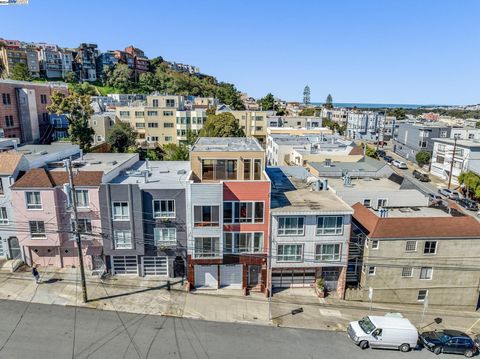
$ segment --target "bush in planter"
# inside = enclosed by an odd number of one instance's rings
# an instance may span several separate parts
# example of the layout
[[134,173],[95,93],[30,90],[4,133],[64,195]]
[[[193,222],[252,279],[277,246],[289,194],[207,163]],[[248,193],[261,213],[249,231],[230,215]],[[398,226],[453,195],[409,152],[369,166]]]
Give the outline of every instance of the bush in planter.
[[316,285],[318,290],[320,291],[324,291],[325,289],[325,282],[323,278],[318,278],[316,281]]

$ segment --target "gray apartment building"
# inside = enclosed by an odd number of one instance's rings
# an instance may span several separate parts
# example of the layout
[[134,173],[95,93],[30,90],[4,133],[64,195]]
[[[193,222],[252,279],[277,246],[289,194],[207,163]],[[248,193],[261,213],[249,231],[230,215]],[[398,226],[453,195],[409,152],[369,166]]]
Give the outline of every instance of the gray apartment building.
[[186,211],[185,181],[190,171],[189,162],[167,162],[138,162],[108,183],[101,186],[100,193],[102,228],[104,235],[104,251],[107,267],[113,274],[125,274],[147,276],[181,277],[185,275],[187,234]]
[[393,144],[395,153],[410,161],[416,162],[415,158],[417,153],[423,150],[432,153],[434,145],[433,138],[449,138],[451,129],[449,126],[438,124],[413,123],[409,122],[401,122],[395,124]]
[[368,111],[358,112],[352,112],[347,113],[346,133],[346,137],[350,139],[372,140],[383,139],[383,134],[385,131],[385,115],[382,113]]

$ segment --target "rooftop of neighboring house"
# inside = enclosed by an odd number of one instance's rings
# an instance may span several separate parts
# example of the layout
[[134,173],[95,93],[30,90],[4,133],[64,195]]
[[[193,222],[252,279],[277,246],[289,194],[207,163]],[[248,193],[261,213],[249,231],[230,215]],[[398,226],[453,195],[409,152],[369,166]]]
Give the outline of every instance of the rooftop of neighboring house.
[[402,182],[399,183],[388,178],[372,178],[368,177],[360,178],[352,178],[350,185],[344,185],[345,182],[343,178],[336,177],[328,179],[328,184],[337,190],[344,190],[348,189],[353,190],[400,190]]
[[[50,171],[43,168],[36,168],[29,171],[12,185],[12,189],[39,188],[52,188],[60,186],[69,182],[69,177],[67,171],[64,169],[60,171]],[[99,171],[77,171],[79,172],[74,172],[73,181],[76,186],[89,187],[101,186],[102,180],[103,172]]]
[[60,161],[66,158],[75,158],[79,156],[81,152],[79,146],[69,143],[55,142],[49,145],[30,144],[19,146],[15,149],[9,150],[9,153],[18,153],[24,155],[29,164],[29,168],[41,167],[51,162]]
[[118,176],[113,179],[110,183],[119,184],[139,184],[140,188],[145,189],[177,189],[186,188],[186,184],[190,171],[190,161],[138,161],[128,170],[123,172]]
[[331,162],[329,165],[324,162],[313,162],[309,163],[310,166],[321,173],[335,173],[339,171],[339,170],[351,172],[374,172],[378,171],[387,165],[385,162],[374,159],[366,157],[361,161],[357,162]]
[[16,170],[22,161],[23,157],[24,158],[22,154],[16,153],[11,153],[3,152],[5,153],[0,153],[0,175],[12,175]]
[[68,89],[67,84],[62,82],[56,82],[36,83],[38,82],[33,83],[28,81],[21,81],[6,79],[1,79],[0,81],[0,85],[5,84],[9,84],[17,86],[21,86],[40,87],[61,87],[67,89]]
[[330,190],[322,190],[317,187],[319,179],[309,174],[305,168],[298,166],[286,166],[284,167],[267,167],[266,171],[271,181],[271,211],[273,214],[278,213],[313,213],[351,214],[354,210]]
[[449,125],[442,123],[435,122],[435,123],[430,122],[416,121],[415,122],[409,121],[396,121],[396,125],[397,127],[402,126],[409,126],[421,128],[446,128],[450,127]]
[[[476,140],[458,139],[456,142],[458,147],[471,148],[480,148],[480,140]],[[454,146],[453,145],[455,144],[455,140],[450,138],[433,138],[435,139],[431,139],[435,142],[439,142],[445,144]]]
[[371,238],[384,238],[388,239],[405,238],[479,238],[480,228],[480,223],[475,219],[456,210],[443,207],[427,207],[405,208],[389,210],[385,212],[368,208],[359,203],[352,205],[354,212],[353,218],[367,231],[367,235]]
[[253,137],[199,137],[193,146],[191,152],[260,152],[264,151],[257,139]]
[[327,134],[309,134],[301,135],[297,134],[279,133],[272,133],[268,136],[272,139],[271,140],[281,145],[302,145],[306,144],[319,145],[323,147],[331,147],[348,146],[353,144],[353,141],[345,139],[337,135]]

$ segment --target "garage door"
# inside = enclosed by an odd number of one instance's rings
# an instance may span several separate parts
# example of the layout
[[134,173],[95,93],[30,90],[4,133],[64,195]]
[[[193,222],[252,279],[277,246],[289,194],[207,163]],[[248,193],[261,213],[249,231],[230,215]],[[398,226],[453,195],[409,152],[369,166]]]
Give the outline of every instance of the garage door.
[[272,286],[275,287],[285,288],[290,287],[309,287],[315,283],[315,271],[297,270],[278,270],[272,272]]
[[220,287],[228,287],[238,289],[242,289],[242,281],[243,267],[240,263],[236,265],[220,265]]
[[143,275],[148,276],[168,276],[168,260],[166,256],[155,257],[151,256],[147,256],[142,258]]
[[138,271],[137,258],[136,256],[113,256],[112,259],[112,270],[113,274],[133,274],[138,275]]
[[218,289],[218,265],[205,266],[207,265],[195,265],[194,269],[195,277],[195,287],[201,289]]

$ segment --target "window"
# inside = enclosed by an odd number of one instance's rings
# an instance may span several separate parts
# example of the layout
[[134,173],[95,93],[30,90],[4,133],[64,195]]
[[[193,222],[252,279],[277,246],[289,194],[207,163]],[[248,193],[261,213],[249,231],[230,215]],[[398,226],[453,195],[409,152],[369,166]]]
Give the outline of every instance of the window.
[[158,128],[158,123],[154,122],[155,123],[149,122],[148,124],[148,128]]
[[166,107],[175,107],[175,100],[173,99],[166,99]]
[[376,267],[374,266],[368,266],[368,275],[370,276],[374,276],[376,272]]
[[420,279],[424,280],[428,280],[432,279],[432,275],[433,269],[432,267],[422,267],[420,270]]
[[174,123],[169,122],[165,122],[164,124],[164,128],[172,128],[174,127]]
[[402,270],[401,276],[405,278],[408,277],[412,277],[413,275],[413,268],[411,267],[403,267]]
[[75,196],[77,204],[77,208],[88,208],[89,206],[89,194],[88,190],[75,190]]
[[264,215],[264,202],[224,202],[224,223],[262,223]]
[[176,228],[154,228],[154,241],[156,246],[169,245],[176,245],[177,242],[176,237]]
[[121,118],[122,116],[123,118],[128,117],[130,116],[130,112],[128,111],[120,111],[119,113]]
[[43,221],[29,221],[29,224],[31,236],[32,239],[46,239],[45,225]]
[[263,233],[261,232],[252,233],[238,232],[224,232],[224,253],[252,253],[259,252],[263,251]]
[[135,117],[144,117],[144,111],[135,111]]
[[154,107],[158,107],[159,105],[158,99],[153,99],[152,102],[152,106]]
[[[91,219],[84,218],[80,218],[78,221],[78,227],[79,225],[78,231],[82,234],[88,234],[92,233],[92,230]],[[72,220],[72,232],[75,232],[75,221]]]
[[[97,126],[97,120],[93,120],[92,122],[93,126]],[[57,120],[54,121],[57,123]]]
[[0,179],[0,195],[4,195],[3,182],[1,178]]
[[155,200],[153,201],[154,213],[154,218],[175,218],[176,214],[175,213],[175,201],[173,200]]
[[372,240],[371,243],[371,248],[372,250],[376,250],[379,249],[379,241],[377,240]]
[[195,249],[194,258],[200,258],[217,257],[220,255],[219,250],[219,237],[195,237],[195,246],[194,251]]
[[447,136],[447,131],[443,130],[440,132],[440,137],[442,138],[446,138]]
[[278,220],[278,235],[304,235],[304,217],[280,217]]
[[315,260],[322,261],[330,262],[335,261],[340,261],[341,257],[341,244],[324,244],[320,245],[316,245],[315,254]]
[[343,216],[326,216],[324,217],[317,217],[317,225],[316,234],[318,235],[343,234]]
[[377,208],[383,208],[387,206],[387,199],[378,199],[377,202]]
[[113,246],[114,244],[114,249],[131,249],[133,248],[132,243],[132,239],[131,232],[127,231],[114,231],[114,241]]
[[9,221],[8,219],[6,207],[0,207],[0,225],[7,225]]
[[112,206],[113,208],[113,220],[116,221],[124,221],[129,220],[129,206],[128,202],[113,202]]
[[173,111],[163,111],[163,116],[173,116]]
[[408,252],[415,252],[417,248],[417,241],[411,240],[407,241],[406,242],[405,251]]
[[147,116],[157,116],[158,114],[158,112],[156,111],[147,111]]
[[278,245],[277,250],[277,261],[280,262],[301,262],[303,257],[303,245],[283,244],[285,245]]
[[364,199],[363,201],[363,205],[368,208],[371,206],[371,199]]
[[10,105],[11,103],[11,101],[10,94],[6,93],[3,93],[2,96],[3,104],[6,105]]
[[428,290],[422,289],[423,290],[419,290],[417,297],[417,300],[421,302],[423,302],[426,298],[428,295]]
[[437,241],[426,241],[425,243],[424,250],[424,254],[436,254],[437,245]]
[[425,141],[419,141],[419,147],[422,148],[426,148],[427,146],[427,142]]
[[244,175],[243,179],[246,180],[251,180],[251,159],[244,159],[243,161],[244,171]]
[[254,162],[254,180],[259,180],[261,179],[262,165],[262,161],[259,159],[255,159]]
[[139,122],[135,123],[135,127],[138,128],[145,128],[145,123],[137,123]]
[[42,209],[42,204],[41,199],[40,192],[26,192],[26,195],[27,209],[33,210],[31,209]]
[[219,227],[219,206],[194,206],[194,227]]
[[224,223],[234,223],[234,202],[224,202],[223,209],[223,219]]
[[6,116],[5,117],[5,127],[13,127],[14,125],[13,117],[12,115],[8,115]]
[[237,160],[202,160],[202,180],[237,180]]
[[165,136],[165,142],[172,142],[173,140],[172,136]]

